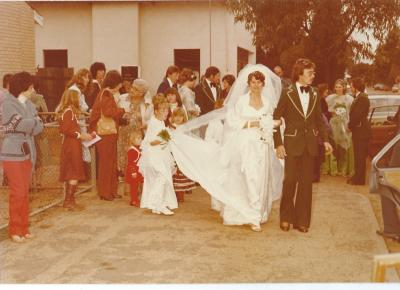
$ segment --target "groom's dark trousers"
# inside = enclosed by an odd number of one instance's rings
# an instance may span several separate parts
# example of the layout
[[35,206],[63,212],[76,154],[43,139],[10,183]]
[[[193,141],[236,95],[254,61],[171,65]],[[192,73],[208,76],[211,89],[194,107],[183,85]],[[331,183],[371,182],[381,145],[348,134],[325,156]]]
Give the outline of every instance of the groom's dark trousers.
[[313,172],[315,160],[319,153],[319,136],[325,142],[327,142],[327,136],[322,118],[320,101],[316,88],[311,88],[308,94],[309,100],[308,109],[304,113],[298,91],[295,83],[283,90],[279,101],[277,107],[274,112],[274,119],[279,121],[282,117],[285,121],[284,142],[279,129],[274,134],[274,138],[275,148],[283,144],[287,155],[285,158],[285,170],[280,208],[280,221],[290,223],[297,227],[304,227],[308,228],[310,225],[312,198],[312,190]]

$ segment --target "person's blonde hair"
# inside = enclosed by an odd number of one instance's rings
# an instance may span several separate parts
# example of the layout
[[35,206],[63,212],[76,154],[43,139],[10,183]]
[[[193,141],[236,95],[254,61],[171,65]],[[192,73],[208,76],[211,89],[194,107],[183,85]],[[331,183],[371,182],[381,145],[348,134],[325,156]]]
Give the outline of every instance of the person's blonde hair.
[[74,114],[78,116],[81,113],[80,108],[80,97],[78,91],[74,90],[66,89],[63,94],[61,98],[60,102],[57,108],[58,119],[59,118],[61,118],[66,109],[71,108]]
[[185,112],[183,108],[179,107],[177,107],[172,113],[171,119],[171,123],[175,123],[175,121],[174,121],[176,117],[181,116],[183,117],[183,123],[186,123],[187,121],[187,117]]
[[83,77],[87,75],[89,79],[89,83],[92,77],[90,72],[88,69],[82,68],[84,69],[79,69],[77,73],[75,74],[74,75],[68,83],[66,88],[68,88],[72,86],[74,83],[80,89],[82,93],[87,89],[84,84]]
[[154,111],[164,108],[169,108],[169,104],[166,97],[162,94],[159,93],[154,96],[153,95],[152,101],[154,109]]
[[131,146],[135,145],[133,143],[134,138],[138,136],[140,136],[141,139],[143,139],[143,135],[142,131],[138,129],[135,129],[131,131],[129,135],[129,145]]

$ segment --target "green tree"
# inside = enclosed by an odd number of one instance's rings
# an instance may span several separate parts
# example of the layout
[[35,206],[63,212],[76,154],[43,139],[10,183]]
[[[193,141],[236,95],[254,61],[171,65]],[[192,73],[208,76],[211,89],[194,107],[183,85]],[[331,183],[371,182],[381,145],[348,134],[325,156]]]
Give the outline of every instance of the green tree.
[[388,35],[385,41],[380,45],[378,47],[376,51],[376,55],[373,63],[375,71],[375,78],[377,82],[381,82],[391,86],[394,83],[397,76],[400,75],[400,29],[393,29]]
[[[354,60],[373,57],[370,44],[368,39],[371,34],[379,41],[383,40],[389,31],[398,25],[397,21],[400,15],[400,0],[227,0],[226,4],[235,16],[235,20],[244,23],[247,29],[253,33],[253,40],[258,49],[258,61],[271,67],[280,63],[288,73],[297,57],[307,57],[313,60],[317,65],[317,76],[316,83],[321,82],[333,83],[336,78],[343,76],[346,66]],[[353,37],[354,32],[365,35],[367,40],[363,41]]]

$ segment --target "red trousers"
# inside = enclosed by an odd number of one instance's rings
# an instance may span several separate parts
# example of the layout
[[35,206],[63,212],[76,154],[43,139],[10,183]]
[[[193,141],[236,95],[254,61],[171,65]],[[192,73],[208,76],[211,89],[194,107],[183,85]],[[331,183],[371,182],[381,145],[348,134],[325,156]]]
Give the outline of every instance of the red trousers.
[[9,192],[9,235],[16,235],[23,236],[29,233],[29,193],[29,187],[31,176],[32,164],[30,160],[26,160],[24,161],[3,161],[4,172],[7,177],[10,191]]

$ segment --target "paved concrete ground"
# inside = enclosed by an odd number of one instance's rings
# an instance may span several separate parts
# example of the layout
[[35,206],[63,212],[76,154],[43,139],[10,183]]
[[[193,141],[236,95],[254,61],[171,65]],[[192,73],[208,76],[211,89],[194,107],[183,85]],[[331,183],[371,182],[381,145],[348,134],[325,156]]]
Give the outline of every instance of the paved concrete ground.
[[[153,215],[148,211],[127,206],[127,198],[111,202],[100,201],[89,192],[78,199],[88,208],[81,212],[65,212],[59,207],[32,218],[32,231],[37,237],[23,244],[16,244],[4,238],[0,242],[0,283],[219,283],[284,282],[369,282],[372,274],[372,260],[374,255],[388,253],[384,240],[375,234],[378,225],[369,200],[361,191],[366,189],[346,185],[343,179],[324,177],[323,182],[315,186],[312,222],[310,233],[305,234],[292,230],[287,233],[280,231],[278,224],[278,214],[279,204],[275,202],[270,221],[262,227],[262,233],[254,233],[246,226],[224,227],[217,213],[211,210],[209,196],[200,188],[191,195],[187,195],[186,200],[172,217]],[[395,271],[388,271],[387,280],[399,281]]]

